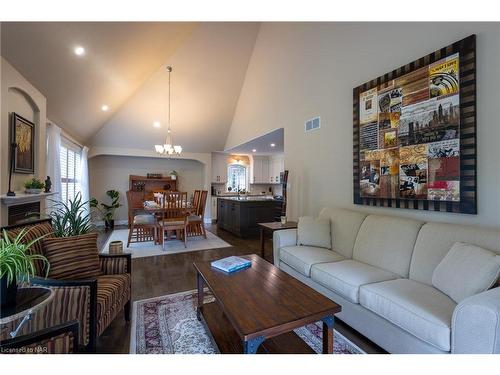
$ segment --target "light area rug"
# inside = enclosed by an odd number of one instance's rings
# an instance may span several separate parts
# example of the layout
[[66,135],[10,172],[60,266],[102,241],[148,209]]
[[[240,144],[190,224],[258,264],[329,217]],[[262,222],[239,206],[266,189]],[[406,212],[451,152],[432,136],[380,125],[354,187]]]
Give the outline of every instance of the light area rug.
[[123,241],[124,251],[132,252],[132,258],[137,258],[164,255],[212,249],[217,248],[229,247],[232,246],[212,233],[207,231],[207,239],[201,236],[195,237],[188,237],[187,244],[187,248],[184,247],[184,243],[179,240],[173,240],[165,241],[165,251],[160,244],[155,246],[153,242],[131,243],[129,247],[126,247],[129,229],[120,229],[118,230],[114,230],[105,244],[101,251],[103,253],[109,253],[109,243],[112,241]]
[[[130,347],[130,353],[135,354],[215,354],[220,353],[210,337],[204,324],[197,319],[196,314],[197,294],[196,290],[136,301],[133,305]],[[322,324],[318,322],[300,328],[294,331],[317,353],[321,353],[322,347]],[[335,330],[334,335],[334,354],[360,354],[364,353],[361,349]],[[205,302],[213,302],[213,297],[205,294]]]

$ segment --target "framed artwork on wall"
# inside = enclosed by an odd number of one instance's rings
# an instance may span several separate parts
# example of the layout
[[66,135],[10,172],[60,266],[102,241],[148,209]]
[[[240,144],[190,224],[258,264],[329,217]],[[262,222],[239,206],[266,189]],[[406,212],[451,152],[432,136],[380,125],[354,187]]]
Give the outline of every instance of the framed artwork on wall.
[[16,113],[11,113],[11,142],[16,143],[17,147],[15,148],[14,159],[14,167],[13,172],[18,173],[33,174],[35,171],[35,154],[34,150],[35,146],[35,124],[19,115]]
[[353,175],[354,204],[473,214],[477,214],[476,137],[476,36],[472,35],[466,38],[381,76],[353,89]]

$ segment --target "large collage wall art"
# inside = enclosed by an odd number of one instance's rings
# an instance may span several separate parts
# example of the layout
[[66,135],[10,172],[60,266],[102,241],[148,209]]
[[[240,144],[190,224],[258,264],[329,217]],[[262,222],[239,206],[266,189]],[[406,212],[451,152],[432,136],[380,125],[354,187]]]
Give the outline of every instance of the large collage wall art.
[[354,202],[360,204],[433,210],[453,212],[476,213],[475,102],[475,36],[473,35],[354,89],[354,184]]

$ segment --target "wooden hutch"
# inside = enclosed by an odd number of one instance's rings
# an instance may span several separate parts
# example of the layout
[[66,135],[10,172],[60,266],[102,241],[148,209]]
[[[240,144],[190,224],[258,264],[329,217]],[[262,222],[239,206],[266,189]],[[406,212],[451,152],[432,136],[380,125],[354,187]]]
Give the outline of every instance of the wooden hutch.
[[142,209],[144,200],[153,200],[153,191],[177,191],[177,184],[178,180],[175,180],[170,177],[152,177],[133,175],[129,175],[129,190],[133,193],[131,194],[132,202],[132,209]]

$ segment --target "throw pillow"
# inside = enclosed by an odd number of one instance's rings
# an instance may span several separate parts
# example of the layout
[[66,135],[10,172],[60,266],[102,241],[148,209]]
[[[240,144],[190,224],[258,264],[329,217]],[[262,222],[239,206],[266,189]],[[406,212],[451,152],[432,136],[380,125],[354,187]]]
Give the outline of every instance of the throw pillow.
[[433,286],[449,296],[455,301],[459,303],[466,298],[484,291],[490,288],[497,280],[500,270],[500,256],[491,251],[466,243],[456,242],[433,272],[432,281]]
[[331,230],[330,221],[327,219],[322,219],[311,217],[305,216],[299,218],[298,225],[298,239],[297,241],[298,245],[320,247],[324,248],[331,249]]
[[48,238],[43,240],[43,244],[44,254],[48,260],[50,265],[48,278],[67,280],[72,279],[92,279],[102,274],[100,267],[97,244],[97,234],[96,232],[83,235],[70,237]]

